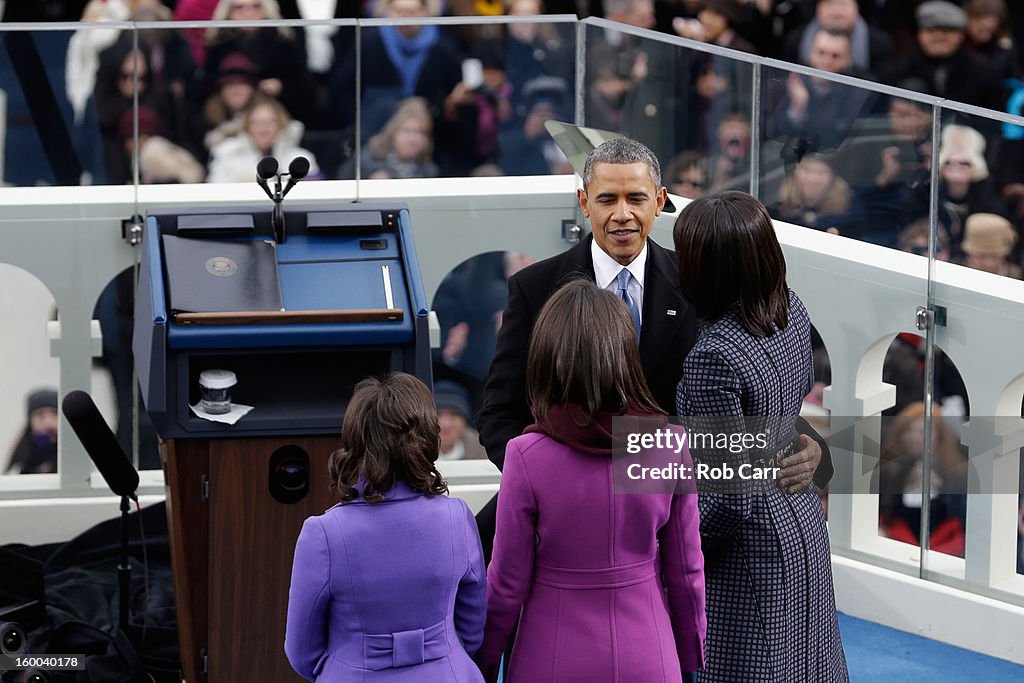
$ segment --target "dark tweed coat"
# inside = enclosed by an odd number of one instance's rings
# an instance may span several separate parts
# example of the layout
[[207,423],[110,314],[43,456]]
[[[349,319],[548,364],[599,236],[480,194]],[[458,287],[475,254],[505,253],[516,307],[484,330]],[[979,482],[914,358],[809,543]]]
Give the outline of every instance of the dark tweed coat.
[[[800,494],[786,495],[775,484],[749,488],[745,493],[710,493],[698,480],[702,539],[705,555],[708,624],[706,670],[700,674],[700,681],[773,682],[805,682],[848,681],[848,674],[837,622],[827,531],[817,488],[812,486]],[[813,380],[808,316],[801,300],[791,291],[790,321],[786,328],[766,338],[753,337],[743,326],[735,312],[701,329],[696,343],[686,360],[677,393],[677,411],[682,416],[796,416]],[[755,454],[726,455],[735,467]],[[783,429],[792,430],[792,420],[785,420]]]

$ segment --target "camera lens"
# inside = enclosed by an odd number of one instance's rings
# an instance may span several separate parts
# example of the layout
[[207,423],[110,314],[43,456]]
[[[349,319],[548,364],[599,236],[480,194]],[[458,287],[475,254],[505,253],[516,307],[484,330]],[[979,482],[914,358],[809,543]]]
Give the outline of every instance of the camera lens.
[[20,653],[24,645],[24,637],[22,631],[18,626],[9,623],[2,626],[2,637],[0,637],[0,648],[4,654],[13,654]]
[[287,490],[293,491],[301,489],[306,484],[306,469],[303,463],[296,460],[285,460],[279,463],[277,470],[278,479],[282,487]]
[[309,456],[301,447],[294,445],[286,445],[276,450],[271,456],[268,469],[268,486],[270,494],[276,501],[286,504],[293,504],[303,499],[309,493],[311,470]]

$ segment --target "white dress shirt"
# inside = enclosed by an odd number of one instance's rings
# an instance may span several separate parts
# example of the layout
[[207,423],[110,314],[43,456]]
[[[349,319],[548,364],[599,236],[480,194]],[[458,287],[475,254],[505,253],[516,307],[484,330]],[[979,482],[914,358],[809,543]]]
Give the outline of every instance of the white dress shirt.
[[626,268],[631,272],[632,276],[627,287],[628,292],[636,304],[640,314],[641,324],[643,319],[643,295],[645,267],[648,254],[648,246],[645,242],[641,252],[627,266],[623,266],[602,250],[595,238],[592,242],[591,248],[596,284],[603,289],[607,289],[618,295],[618,285],[616,279],[622,269]]

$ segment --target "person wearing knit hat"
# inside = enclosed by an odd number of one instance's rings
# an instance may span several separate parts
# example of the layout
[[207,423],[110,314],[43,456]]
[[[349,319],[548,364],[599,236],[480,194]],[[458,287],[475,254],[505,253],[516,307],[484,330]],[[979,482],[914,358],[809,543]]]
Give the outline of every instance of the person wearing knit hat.
[[1018,237],[1011,223],[1004,217],[991,213],[974,213],[967,218],[965,228],[965,237],[961,245],[964,255],[964,265],[995,274],[1021,279],[1021,267],[1008,260]]
[[[138,108],[138,134],[141,143],[145,137],[162,134],[164,127],[161,117],[153,107],[140,104]],[[120,117],[117,131],[118,137],[122,140],[133,140],[135,131],[135,111],[127,110]],[[131,153],[130,147],[127,151]]]
[[57,471],[57,440],[58,416],[57,412],[58,396],[57,391],[49,388],[33,390],[26,399],[27,422],[23,433],[13,448],[4,472],[10,474],[52,473]]
[[237,82],[246,83],[255,88],[259,83],[259,77],[256,67],[250,59],[244,53],[231,53],[223,58],[218,67],[214,86],[219,89],[228,84]]
[[56,413],[58,401],[58,396],[56,391],[52,389],[39,389],[30,393],[26,401],[27,413],[30,422],[38,410],[49,409]]
[[211,94],[203,106],[203,117],[209,129],[204,137],[204,144],[208,150],[226,139],[242,132],[244,115],[256,95],[259,84],[259,77],[255,64],[243,53],[230,53],[220,62]]
[[[127,170],[132,168],[132,160],[136,155],[136,149],[141,150],[151,137],[163,134],[164,126],[161,117],[153,107],[147,105],[139,104],[137,111],[128,108],[119,118],[117,129],[117,138],[121,143]],[[137,136],[138,148],[136,148],[136,120],[137,122]],[[134,179],[128,178],[129,183]]]
[[468,392],[464,387],[450,380],[440,380],[434,383],[434,394],[440,428],[440,447],[439,460],[486,459],[486,453],[479,441],[479,434],[469,425],[472,415]]

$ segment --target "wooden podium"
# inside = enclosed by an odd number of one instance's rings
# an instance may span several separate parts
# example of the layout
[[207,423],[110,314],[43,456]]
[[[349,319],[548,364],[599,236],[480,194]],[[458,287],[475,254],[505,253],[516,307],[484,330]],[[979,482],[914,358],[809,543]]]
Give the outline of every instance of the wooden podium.
[[[407,208],[401,205],[339,204],[299,207],[287,212],[288,240],[275,243],[270,208],[220,207],[184,212],[167,209],[150,210],[144,224],[132,349],[145,407],[161,437],[183,677],[190,683],[252,681],[301,681],[283,655],[287,601],[295,541],[307,516],[320,514],[337,501],[328,487],[328,458],[338,446],[343,415],[355,385],[366,376],[404,370],[431,384],[429,308],[421,281]],[[189,408],[200,401],[199,377],[209,369],[229,370],[238,376],[231,400],[255,408],[233,425],[198,418]],[[295,489],[295,478],[305,473],[308,491]]]
[[[295,541],[307,516],[320,514],[336,502],[336,496],[328,488],[328,457],[338,444],[337,436],[286,437],[265,438],[165,440],[161,449],[164,466],[175,595],[183,675],[187,683],[231,681],[305,681],[293,671],[283,652],[288,594]],[[269,490],[270,464],[275,450],[291,446],[299,447],[309,455],[309,491],[300,501],[288,504],[278,502]]]

